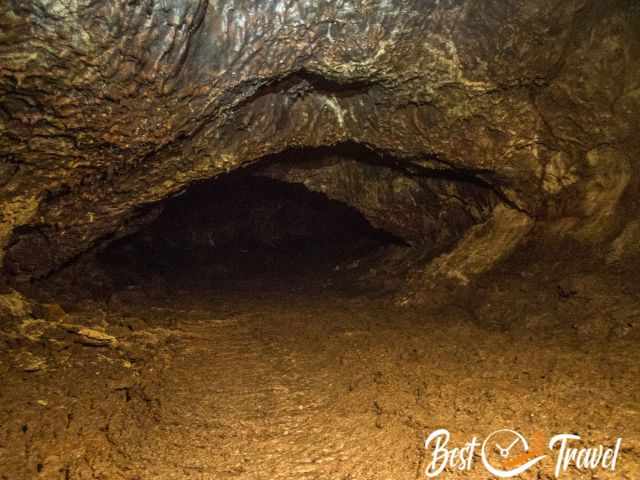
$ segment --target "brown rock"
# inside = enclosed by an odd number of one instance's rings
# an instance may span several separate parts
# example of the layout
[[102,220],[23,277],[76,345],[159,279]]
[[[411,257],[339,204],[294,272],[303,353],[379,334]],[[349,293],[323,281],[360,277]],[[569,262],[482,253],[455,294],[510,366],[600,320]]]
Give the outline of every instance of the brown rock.
[[10,293],[0,295],[0,319],[23,319],[29,317],[32,311],[32,307],[29,301],[27,301],[25,297],[13,289]]

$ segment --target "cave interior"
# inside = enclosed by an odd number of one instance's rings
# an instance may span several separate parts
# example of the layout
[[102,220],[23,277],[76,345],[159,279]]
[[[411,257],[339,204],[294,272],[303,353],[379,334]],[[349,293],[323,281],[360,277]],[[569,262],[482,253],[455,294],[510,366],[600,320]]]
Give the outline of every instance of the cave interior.
[[[347,0],[340,2],[265,0],[139,0],[74,1],[8,0],[0,12],[0,480],[287,479],[357,480],[436,478],[482,480],[486,478],[640,480],[640,170],[640,5],[634,0],[501,0]],[[563,451],[553,439],[572,433]]]

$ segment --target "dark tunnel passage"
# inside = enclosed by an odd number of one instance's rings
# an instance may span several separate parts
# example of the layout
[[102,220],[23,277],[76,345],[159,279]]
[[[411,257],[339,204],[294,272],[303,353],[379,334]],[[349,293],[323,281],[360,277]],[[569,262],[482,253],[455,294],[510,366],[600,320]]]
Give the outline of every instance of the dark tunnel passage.
[[[502,200],[498,191],[473,172],[459,172],[424,167],[417,162],[404,162],[392,156],[379,154],[357,143],[345,143],[331,147],[292,149],[260,159],[245,168],[194,184],[163,201],[147,207],[155,219],[142,225],[133,233],[108,244],[82,264],[80,284],[87,286],[86,278],[99,277],[99,284],[91,289],[109,295],[127,288],[153,288],[159,284],[169,291],[184,289],[222,292],[237,289],[260,292],[338,285],[345,290],[393,289],[399,286],[408,270],[454,248],[469,229],[488,220],[493,210]],[[19,244],[10,251],[20,252]]]
[[163,210],[156,220],[135,234],[116,241],[97,256],[98,265],[110,272],[116,289],[142,283],[156,276],[166,282],[193,288],[229,289],[233,286],[264,289],[281,287],[310,275],[317,280],[350,265],[354,266],[369,256],[379,256],[386,247],[409,248],[408,244],[402,239],[370,225],[359,211],[339,201],[329,199],[324,194],[308,190],[304,185],[288,183],[263,176],[252,175],[250,171],[239,171],[194,185],[181,194],[162,203]]
[[[138,207],[122,234],[107,234],[91,248],[56,265],[50,250],[57,246],[63,253],[68,246],[64,237],[59,238],[54,224],[17,228],[9,243],[3,265],[4,273],[15,279],[34,277],[35,284],[40,285],[78,269],[78,265],[90,267],[93,259],[114,274],[113,265],[119,265],[121,277],[128,268],[133,275],[185,272],[194,267],[216,264],[221,273],[225,269],[219,262],[235,264],[228,255],[233,255],[238,265],[272,265],[274,274],[278,273],[279,263],[314,269],[337,268],[349,258],[354,262],[360,257],[384,258],[384,245],[404,248],[389,249],[395,257],[395,274],[401,274],[414,263],[421,264],[452,249],[474,225],[486,223],[500,204],[516,211],[516,207],[502,192],[502,187],[488,170],[450,168],[435,156],[400,158],[355,142],[345,142],[332,146],[309,148],[294,148],[256,159],[240,169],[192,184],[162,200]],[[119,280],[114,278],[115,284],[108,287],[117,289]]]

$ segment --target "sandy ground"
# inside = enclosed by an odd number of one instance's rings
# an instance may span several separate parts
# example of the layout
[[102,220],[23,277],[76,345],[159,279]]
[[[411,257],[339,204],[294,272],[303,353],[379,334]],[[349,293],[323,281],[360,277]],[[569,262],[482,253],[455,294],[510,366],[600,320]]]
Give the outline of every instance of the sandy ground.
[[[408,308],[395,306],[391,296],[344,290],[330,279],[307,281],[294,278],[281,283],[267,279],[203,288],[156,289],[148,286],[125,289],[106,302],[86,301],[73,305],[40,307],[39,319],[4,326],[0,362],[0,478],[4,480],[39,479],[336,479],[421,479],[433,457],[424,441],[433,430],[444,428],[451,433],[450,447],[461,447],[475,436],[481,441],[496,430],[508,428],[544,442],[557,433],[576,433],[583,439],[572,446],[614,446],[618,436],[623,439],[615,471],[569,469],[560,479],[640,479],[640,352],[637,331],[638,299],[619,275],[558,277],[541,268],[514,275],[512,266],[448,301]],[[470,470],[446,469],[438,478],[495,479],[483,466],[477,450]],[[520,476],[524,479],[553,479],[557,451]]]

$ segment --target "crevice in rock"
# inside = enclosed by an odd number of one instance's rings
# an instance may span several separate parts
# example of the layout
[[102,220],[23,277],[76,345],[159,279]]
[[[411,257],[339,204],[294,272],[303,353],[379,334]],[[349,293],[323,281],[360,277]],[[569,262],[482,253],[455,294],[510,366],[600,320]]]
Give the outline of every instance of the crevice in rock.
[[287,95],[294,97],[300,97],[312,93],[329,94],[339,98],[345,98],[360,95],[375,87],[380,86],[379,82],[371,80],[361,80],[333,79],[314,72],[303,69],[289,74],[281,78],[273,80],[258,88],[256,92],[242,101],[237,107],[249,104],[263,96],[272,94]]

